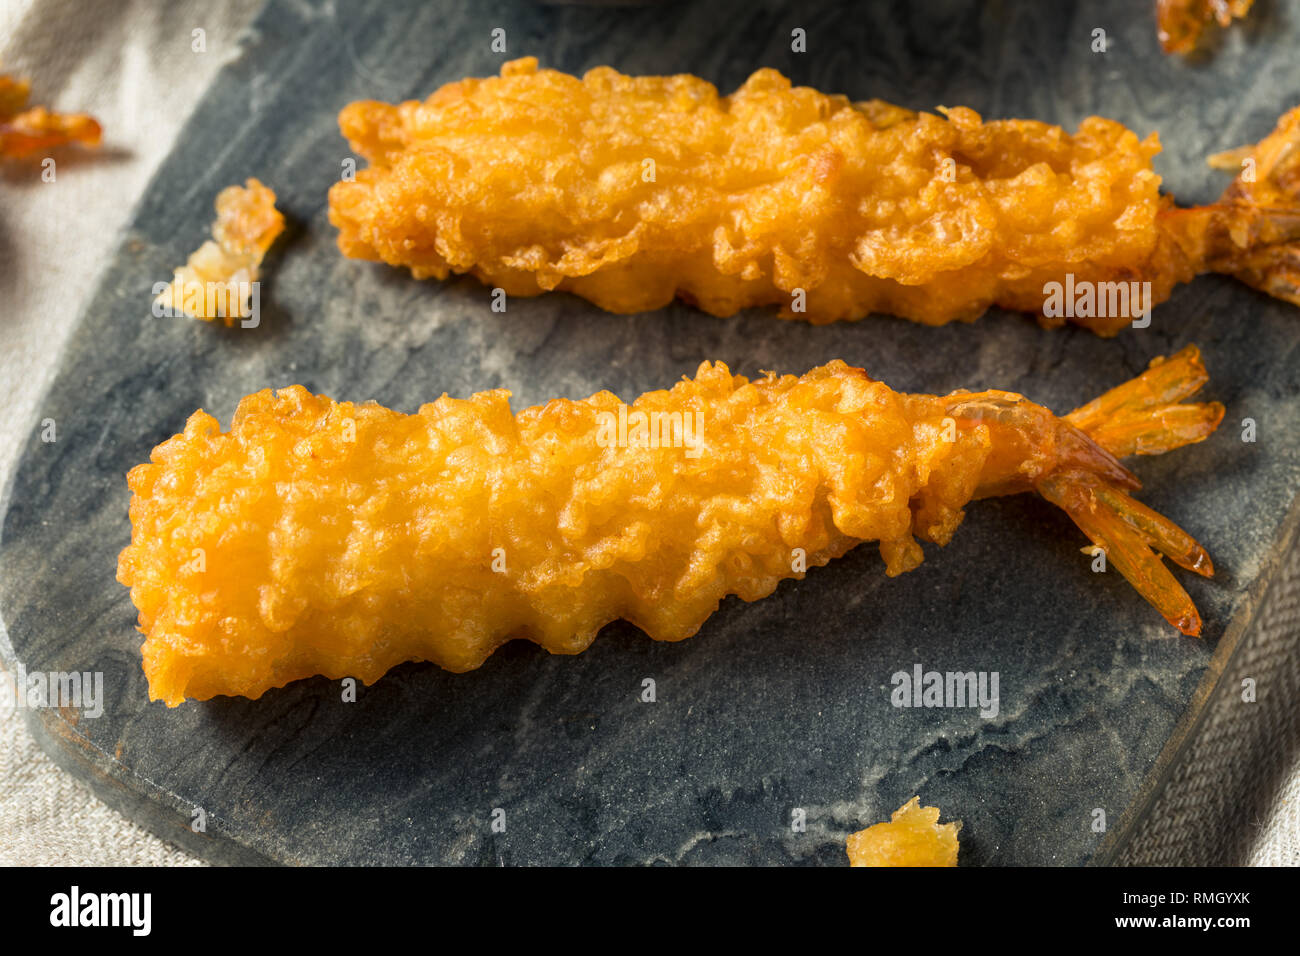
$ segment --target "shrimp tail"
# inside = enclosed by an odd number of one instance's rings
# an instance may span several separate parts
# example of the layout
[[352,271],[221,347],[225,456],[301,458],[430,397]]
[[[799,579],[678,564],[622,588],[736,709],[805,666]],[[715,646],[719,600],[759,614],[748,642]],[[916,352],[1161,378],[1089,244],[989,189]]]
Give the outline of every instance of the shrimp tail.
[[1189,345],[1169,358],[1158,357],[1151,362],[1147,371],[1064,416],[1063,420],[1115,457],[1161,454],[1206,439],[1222,420],[1225,408],[1218,402],[1182,404],[1181,400],[1195,394],[1209,379],[1197,346]]
[[1213,576],[1213,566],[1206,551],[1189,535],[1171,521],[1141,504],[1121,490],[1089,472],[1056,472],[1039,483],[1037,489],[1042,496],[1064,510],[1095,546],[1104,552],[1107,560],[1171,624],[1185,635],[1200,636],[1202,623],[1199,613],[1190,597],[1161,560],[1161,553],[1184,567],[1204,576]]
[[1204,270],[1228,274],[1265,293],[1300,306],[1300,106],[1283,115],[1274,131],[1258,143],[1210,156],[1207,161],[1215,169],[1236,170],[1238,174],[1217,203],[1202,207],[1169,210],[1165,221],[1179,238],[1179,243]]
[[[1064,510],[1107,559],[1176,629],[1189,636],[1200,636],[1202,619],[1189,596],[1161,559],[1162,555],[1185,569],[1209,578],[1214,573],[1212,561],[1204,548],[1178,525],[1131,497],[1121,484],[1098,470],[1077,467],[1077,454],[1034,484],[1039,494]],[[1189,346],[1167,359],[1156,359],[1146,372],[1063,417],[1062,424],[1102,451],[1114,456],[1158,454],[1204,440],[1216,429],[1225,412],[1218,402],[1185,404],[1179,402],[1197,391],[1209,379],[1196,346]]]
[[1195,573],[1211,577],[1214,568],[1206,550],[1176,524],[1131,497],[1142,484],[1118,459],[1126,456],[1160,454],[1207,438],[1225,415],[1221,403],[1183,403],[1209,379],[1196,346],[1188,346],[1171,357],[1154,359],[1147,371],[1061,418],[1019,395],[1005,392],[953,393],[947,413],[967,426],[985,428],[992,441],[973,496],[979,498],[1034,491],[1064,510],[1115,568],[1183,634],[1198,636],[1202,623],[1193,602],[1163,563],[1160,555]]

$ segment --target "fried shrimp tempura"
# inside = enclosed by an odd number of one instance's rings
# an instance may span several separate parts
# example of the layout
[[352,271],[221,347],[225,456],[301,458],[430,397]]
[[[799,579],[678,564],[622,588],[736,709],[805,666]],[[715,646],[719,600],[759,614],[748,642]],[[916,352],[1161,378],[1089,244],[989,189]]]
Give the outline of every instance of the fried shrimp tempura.
[[227,433],[203,410],[130,473],[132,540],[119,557],[118,576],[137,606],[151,697],[171,705],[221,694],[249,696],[313,675],[374,681],[399,662],[427,659],[456,672],[472,670],[511,638],[528,638],[554,653],[577,654],[612,620],[627,619],[658,641],[692,636],[728,594],[751,602],[865,541],[877,541],[890,577],[922,562],[920,541],[947,544],[972,498],[1035,491],[1062,507],[1123,575],[1178,629],[1195,636],[1202,625],[1194,605],[1155,552],[1202,575],[1213,573],[1208,555],[1190,536],[1128,495],[1140,483],[1114,456],[1160,453],[1207,437],[1223,416],[1221,404],[1178,404],[1207,380],[1197,352],[1190,347],[1062,419],[1015,393],[992,391],[941,396],[900,394],[838,360],[803,375],[746,379],[708,361],[668,391],[648,392],[629,408],[606,390],[580,401],[557,400],[512,415],[505,389],[438,400],[407,416],[372,403],[338,402],[296,386],[244,397]]
[[1162,49],[1166,53],[1189,53],[1196,47],[1206,26],[1216,20],[1220,27],[1227,28],[1234,18],[1245,18],[1255,0],[1157,0],[1156,9],[1158,36]]
[[889,822],[877,824],[850,835],[847,841],[847,850],[851,867],[957,867],[959,823],[938,824],[940,810],[936,807],[920,807],[919,797],[914,796],[901,808],[893,813]]
[[30,87],[28,82],[8,75],[0,75],[0,158],[19,158],[28,157],[67,144],[74,143],[93,148],[100,144],[102,135],[100,124],[88,114],[60,114],[43,107],[28,107]]
[[243,187],[230,186],[220,192],[215,202],[217,217],[212,229],[213,238],[204,242],[189,258],[185,266],[176,269],[171,284],[157,296],[156,303],[170,312],[210,321],[220,317],[229,326],[238,318],[247,318],[250,312],[250,286],[259,279],[261,265],[266,252],[284,229],[284,217],[275,207],[276,194],[255,178],[249,178]]
[[[1085,119],[1073,135],[1046,123],[1022,120],[988,121],[966,107],[944,109],[941,116],[794,87],[774,69],[760,70],[728,98],[696,76],[628,77],[602,66],[578,78],[547,69],[528,58],[505,64],[501,77],[448,84],[422,103],[353,102],[339,114],[342,133],[371,166],[330,190],[330,217],[344,255],[407,267],[417,279],[467,272],[513,296],[568,290],[609,311],[627,313],[663,307],[676,296],[720,317],[750,306],[780,304],[782,316],[822,323],[883,312],[934,325],[976,318],[991,306],[1037,313],[1048,326],[1073,321],[1110,336],[1202,271],[1228,271],[1246,257],[1267,272],[1300,249],[1299,109],[1260,148],[1259,178],[1278,183],[1277,206],[1258,207],[1243,198],[1189,211],[1175,208],[1150,163],[1160,144],[1099,116]],[[1052,283],[1091,290],[1074,307],[1051,303]]]

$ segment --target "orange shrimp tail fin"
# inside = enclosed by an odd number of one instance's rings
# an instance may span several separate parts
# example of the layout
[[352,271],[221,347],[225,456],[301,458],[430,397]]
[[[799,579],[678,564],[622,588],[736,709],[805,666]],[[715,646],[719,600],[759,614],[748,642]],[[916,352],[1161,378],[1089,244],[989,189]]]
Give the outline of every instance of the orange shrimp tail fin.
[[1207,163],[1217,169],[1237,171],[1237,175],[1216,204],[1186,211],[1194,215],[1186,221],[1187,228],[1205,230],[1201,240],[1205,269],[1232,275],[1247,284],[1277,298],[1300,306],[1300,106],[1283,115],[1274,131],[1258,143],[1208,157]]
[[[1187,570],[1208,577],[1213,575],[1213,565],[1207,551],[1178,525],[1132,498],[1124,484],[1101,470],[1085,466],[1087,457],[1072,453],[1055,469],[1035,482],[1035,489],[1045,498],[1063,509],[1116,569],[1181,633],[1199,637],[1202,622],[1194,603],[1163,562],[1162,555]],[[1196,392],[1209,378],[1195,346],[1188,346],[1173,356],[1153,361],[1148,371],[1065,416],[1061,421],[1084,443],[1116,457],[1138,454],[1158,454],[1206,439],[1221,422],[1225,410],[1219,402],[1184,404],[1180,400]]]
[[1064,510],[1091,541],[1105,553],[1107,561],[1171,624],[1185,635],[1200,636],[1202,622],[1195,604],[1161,559],[1162,554],[1185,568],[1208,577],[1213,575],[1212,563],[1206,551],[1188,534],[1168,519],[1146,507],[1112,484],[1088,472],[1062,470],[1038,482],[1037,489],[1042,496]]
[[1160,454],[1204,440],[1216,429],[1224,414],[1224,407],[1218,402],[1182,404],[1181,400],[1195,394],[1209,379],[1197,346],[1189,345],[1172,356],[1155,358],[1143,374],[1115,388],[1065,416],[1064,420],[1115,457]]

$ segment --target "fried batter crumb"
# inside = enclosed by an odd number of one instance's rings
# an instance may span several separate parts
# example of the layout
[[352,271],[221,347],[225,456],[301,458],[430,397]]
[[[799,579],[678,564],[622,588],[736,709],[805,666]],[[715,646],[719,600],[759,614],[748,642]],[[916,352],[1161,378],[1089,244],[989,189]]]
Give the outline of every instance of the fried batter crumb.
[[275,193],[255,178],[249,178],[243,187],[231,186],[221,191],[215,202],[217,217],[212,230],[213,238],[204,242],[189,258],[185,266],[176,269],[171,284],[157,296],[156,303],[168,314],[183,314],[208,321],[221,317],[227,325],[250,315],[249,288],[260,278],[260,267],[266,252],[284,228],[284,217],[275,207]]
[[40,106],[29,106],[30,85],[27,81],[8,75],[0,75],[0,158],[26,158],[68,144],[78,144],[88,147],[98,147],[103,134],[100,125],[94,118],[86,114],[61,114]]
[[1162,49],[1165,53],[1188,53],[1196,48],[1206,27],[1212,22],[1217,22],[1220,27],[1227,28],[1234,18],[1245,18],[1255,0],[1157,0],[1156,8],[1158,36]]
[[919,797],[914,796],[901,808],[893,813],[889,822],[880,823],[848,836],[847,851],[852,867],[956,867],[958,858],[958,832],[962,823],[939,824],[940,810],[936,807],[920,807]]

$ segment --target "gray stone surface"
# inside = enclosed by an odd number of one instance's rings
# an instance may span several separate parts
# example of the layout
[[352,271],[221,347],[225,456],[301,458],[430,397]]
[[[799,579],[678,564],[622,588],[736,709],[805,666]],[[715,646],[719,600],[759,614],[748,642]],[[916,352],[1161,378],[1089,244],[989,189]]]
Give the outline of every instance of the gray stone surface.
[[[489,52],[489,30],[506,27],[511,53],[575,72],[606,62],[630,73],[693,71],[729,90],[766,65],[820,88],[926,108],[943,103],[1073,125],[1094,111],[1164,138],[1158,169],[1183,201],[1212,200],[1224,181],[1202,165],[1203,155],[1263,136],[1300,90],[1298,6],[1264,2],[1249,24],[1224,35],[1212,60],[1188,63],[1158,55],[1148,4],[913,3],[903,13],[855,2],[798,4],[796,13],[736,0],[614,8],[421,2],[317,3],[271,0],[240,55],[218,78],[148,192],[38,414],[57,421],[58,442],[42,444],[36,427],[10,490],[0,543],[0,608],[11,640],[4,656],[31,669],[103,671],[108,710],[93,721],[50,710],[29,711],[30,726],[55,755],[139,821],[218,861],[381,863],[844,863],[844,835],[883,818],[915,792],[963,823],[964,864],[1077,864],[1093,859],[1102,838],[1088,827],[1094,807],[1119,820],[1176,730],[1217,652],[1249,626],[1250,594],[1266,585],[1300,480],[1296,312],[1224,278],[1203,277],[1156,311],[1152,327],[1105,341],[1079,330],[1042,331],[1026,317],[993,312],[975,324],[932,329],[885,317],[813,329],[758,310],[720,321],[681,305],[635,317],[610,316],[564,294],[511,302],[507,315],[490,313],[487,291],[470,278],[439,284],[337,255],[324,199],[348,152],[334,119],[351,99],[420,97],[447,80],[495,72],[505,57]],[[172,709],[148,703],[130,597],[114,580],[116,554],[130,539],[124,474],[200,406],[227,422],[240,395],[288,383],[409,411],[438,395],[509,386],[519,405],[610,388],[625,396],[667,385],[708,357],[744,372],[803,370],[839,356],[900,389],[940,392],[963,386],[1012,388],[1064,412],[1191,340],[1202,346],[1212,378],[1206,395],[1228,405],[1227,423],[1208,443],[1137,463],[1146,502],[1180,522],[1209,547],[1220,573],[1212,583],[1181,575],[1206,619],[1205,640],[1179,638],[1116,574],[1091,574],[1078,531],[1048,503],[1024,496],[974,504],[953,543],[906,577],[886,579],[874,548],[864,548],[751,606],[730,599],[693,640],[658,645],[627,624],[611,625],[587,654],[563,659],[517,641],[470,675],[451,675],[425,663],[402,666],[347,705],[323,678],[297,683],[256,700],[224,699]],[[150,289],[205,238],[216,191],[251,174],[273,186],[293,224],[268,261],[261,328],[248,331],[150,316]],[[999,671],[1002,713],[893,709],[888,700],[890,674],[918,663],[929,669]],[[1109,53],[1089,51],[1094,26],[1111,34]],[[789,52],[793,27],[808,30],[809,53]],[[207,834],[189,833],[192,806],[207,811]],[[1237,422],[1256,419],[1259,442],[1243,445]],[[658,703],[638,702],[642,678],[657,680]],[[807,810],[807,833],[791,832],[791,809]],[[507,833],[490,832],[490,813],[506,810]]]

